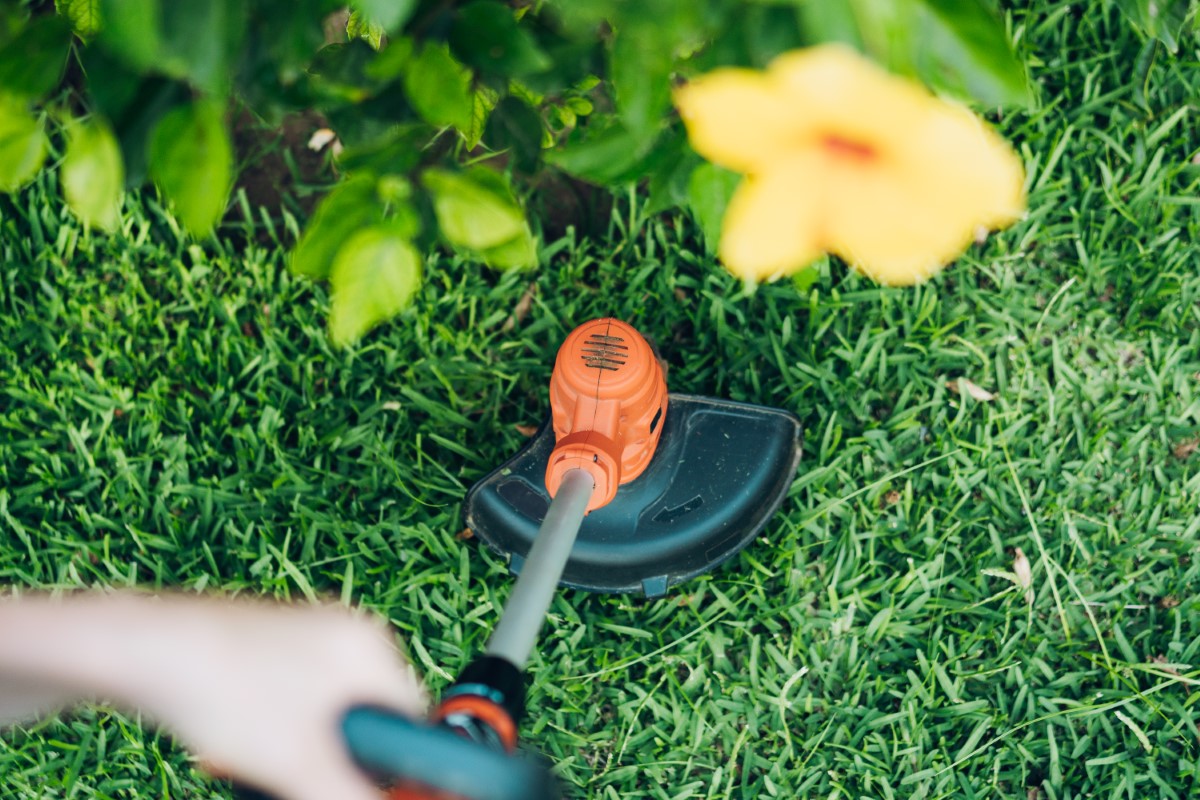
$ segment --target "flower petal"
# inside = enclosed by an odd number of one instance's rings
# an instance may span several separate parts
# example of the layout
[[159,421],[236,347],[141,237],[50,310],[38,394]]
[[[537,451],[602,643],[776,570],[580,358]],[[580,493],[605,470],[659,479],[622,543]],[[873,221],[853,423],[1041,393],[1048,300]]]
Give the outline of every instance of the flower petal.
[[777,57],[767,66],[770,78],[791,105],[804,110],[810,144],[818,144],[821,138],[830,136],[867,146],[882,153],[888,152],[897,138],[921,126],[926,116],[939,102],[918,85],[890,74],[846,45],[829,44],[790,52]]
[[695,79],[674,91],[674,101],[686,126],[692,147],[708,160],[738,172],[752,173],[785,155],[805,127],[803,112],[775,84],[760,72],[731,68],[718,70]]
[[816,153],[811,152],[776,165],[770,172],[746,178],[735,192],[724,217],[719,254],[726,267],[733,273],[749,281],[771,280],[806,266],[823,253],[818,236],[821,198],[823,193],[824,170]]
[[910,285],[925,280],[962,252],[972,239],[973,229],[964,228],[959,219],[947,220],[943,210],[928,202],[937,191],[936,187],[917,188],[909,175],[893,166],[880,166],[870,169],[834,169],[830,180],[827,225],[824,231],[826,246],[872,279],[887,285]]
[[911,160],[911,168],[920,172],[937,185],[941,202],[969,217],[972,225],[990,228],[1002,227],[1016,221],[1025,210],[1024,173],[1022,162],[1007,142],[978,117],[965,108],[944,103],[936,113],[930,114],[922,134],[910,141],[911,149],[905,156]]
[[1020,161],[1004,141],[968,111],[947,105],[929,110],[924,123],[916,128],[896,132],[893,151],[873,165],[838,164],[831,166],[827,245],[861,271],[885,285],[909,285],[927,279],[968,248],[980,227],[991,228],[1015,221],[1024,208],[1023,173]]

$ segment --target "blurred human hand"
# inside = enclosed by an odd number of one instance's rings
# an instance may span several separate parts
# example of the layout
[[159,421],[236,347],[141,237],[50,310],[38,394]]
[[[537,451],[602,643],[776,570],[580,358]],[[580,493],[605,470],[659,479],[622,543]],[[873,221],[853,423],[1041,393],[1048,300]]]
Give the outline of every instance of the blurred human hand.
[[379,800],[380,793],[352,763],[341,736],[340,721],[347,708],[361,704],[380,706],[413,716],[421,716],[427,703],[413,670],[400,659],[383,624],[334,606],[302,606],[178,595],[159,597],[125,593],[112,595],[80,594],[57,600],[38,596],[0,602],[0,692],[17,685],[41,706],[51,694],[69,702],[98,696],[122,708],[142,711],[197,755],[211,771],[285,800]]

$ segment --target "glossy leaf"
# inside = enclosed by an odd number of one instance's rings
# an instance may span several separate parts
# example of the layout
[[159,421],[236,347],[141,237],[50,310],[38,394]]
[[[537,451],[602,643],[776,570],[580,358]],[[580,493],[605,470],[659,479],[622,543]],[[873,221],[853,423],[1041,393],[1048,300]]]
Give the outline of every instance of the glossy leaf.
[[353,343],[377,324],[394,316],[410,304],[421,284],[422,272],[421,258],[412,244],[393,227],[387,224],[377,224],[355,232],[339,247],[330,272],[332,299],[329,327],[330,337],[334,345],[343,346]]
[[530,269],[538,264],[537,243],[527,223],[522,225],[522,231],[512,239],[495,247],[489,248],[479,253],[480,258],[490,267],[501,270],[514,269]]
[[404,177],[393,175],[385,175],[378,180],[376,189],[379,200],[387,205],[387,223],[403,238],[413,240],[420,234],[423,228],[421,213],[412,203],[414,188],[410,181]]
[[189,0],[99,0],[103,27],[97,40],[112,53],[140,71],[153,71],[187,81],[209,92],[222,93],[228,90],[233,66],[239,55],[248,20],[246,4],[238,0],[211,0],[204,2]]
[[96,112],[110,122],[120,144],[128,190],[148,182],[147,147],[151,132],[165,114],[190,100],[191,92],[185,84],[159,75],[143,75],[99,46],[88,46],[79,54],[82,67],[88,77],[90,99]]
[[529,104],[513,95],[503,99],[491,113],[485,132],[485,138],[489,146],[496,150],[508,150],[516,167],[523,172],[533,172],[541,157],[544,129],[541,118]]
[[163,49],[160,59],[160,69],[168,74],[187,80],[210,92],[223,93],[229,89],[231,71],[239,53],[243,33],[246,27],[246,4],[241,0],[163,0],[161,4]]
[[401,76],[408,67],[412,59],[415,49],[414,41],[406,36],[388,40],[366,67],[366,74],[371,78],[382,83],[387,83]]
[[646,156],[653,143],[633,134],[620,125],[613,125],[597,132],[589,132],[589,136],[581,141],[569,143],[545,154],[546,161],[577,177],[600,184],[613,184],[638,178],[638,166]]
[[330,45],[322,48],[314,57],[308,71],[312,86],[323,100],[336,102],[361,103],[370,97],[373,91],[378,88],[379,81],[371,74],[371,68],[379,58],[372,46],[362,39],[355,39],[348,42]]
[[438,169],[428,170],[422,175],[422,182],[433,197],[434,209],[442,235],[450,244],[478,252],[507,243],[522,233],[526,227],[525,216],[502,177],[486,168],[477,167],[464,172],[452,172]]
[[120,211],[124,181],[124,167],[118,143],[110,128],[100,119],[94,117],[88,121],[75,123],[69,127],[66,150],[60,170],[60,180],[67,205],[84,223],[111,232],[120,226]]
[[255,0],[256,10],[250,17],[243,43],[247,66],[257,64],[269,68],[255,83],[240,82],[239,91],[243,92],[248,88],[260,90],[272,89],[269,77],[272,71],[285,88],[302,76],[314,53],[325,44],[326,35],[320,20],[334,10],[326,0]]
[[689,184],[692,172],[703,160],[683,141],[665,144],[663,157],[650,174],[645,213],[656,214],[672,208],[685,206],[688,201]]
[[637,137],[652,137],[662,123],[664,115],[670,104],[670,76],[673,62],[671,52],[675,42],[668,37],[655,35],[663,30],[652,25],[627,27],[618,32],[612,46],[609,62],[610,73],[616,97],[617,108],[626,129]]
[[375,178],[370,175],[355,175],[339,184],[322,200],[313,217],[305,228],[291,255],[290,265],[293,272],[315,279],[324,279],[330,274],[335,256],[345,241],[359,230],[382,221],[384,206],[378,195]]
[[459,10],[449,37],[449,43],[458,58],[484,73],[505,78],[536,74],[551,66],[551,60],[537,45],[529,33],[520,27],[510,8],[493,0],[477,0]]
[[460,131],[468,131],[472,123],[474,97],[471,87],[472,73],[452,56],[446,44],[428,43],[410,61],[404,73],[403,81],[406,95],[413,107],[424,120],[435,126],[451,126]]
[[384,31],[389,33],[394,32],[409,19],[417,5],[417,0],[356,0],[350,4],[373,22],[379,25]]
[[365,144],[346,148],[338,158],[339,166],[349,172],[366,171],[379,175],[399,175],[407,173],[419,163],[422,151],[436,133],[423,123],[414,122],[395,126],[382,138]]
[[221,107],[211,101],[198,101],[174,109],[160,120],[150,137],[148,157],[150,177],[169,201],[183,226],[194,235],[201,236],[208,234],[224,214],[233,178],[233,154]]
[[66,19],[75,33],[85,39],[90,39],[98,33],[102,25],[100,5],[101,0],[56,0],[55,4],[57,12]]
[[861,48],[862,40],[857,19],[855,3],[851,2],[798,2],[796,12],[801,22],[801,26],[810,44],[838,42]]
[[64,19],[54,16],[43,16],[33,20],[14,38],[0,48],[0,90],[13,95],[37,100],[46,95],[56,87],[63,74],[71,38],[71,29]]
[[157,65],[162,48],[160,0],[100,0],[100,15],[105,23],[97,39],[109,52],[137,69],[148,69]]
[[716,252],[720,239],[723,219],[730,200],[742,177],[738,174],[706,162],[699,166],[692,172],[688,188],[688,197],[689,205],[699,224],[709,251]]
[[928,79],[943,83],[988,105],[1029,105],[1033,100],[1024,65],[1014,54],[1003,21],[981,0],[922,0],[929,10],[928,23],[911,32],[914,54],[918,69]]
[[42,122],[31,114],[24,103],[0,94],[0,192],[10,192],[15,191],[35,176],[40,169],[46,153],[47,141]]
[[381,49],[385,32],[383,26],[371,20],[359,11],[353,11],[348,18],[346,32],[349,39],[360,38],[368,42],[376,51]]
[[485,133],[488,120],[498,101],[498,94],[494,91],[485,86],[478,86],[473,96],[471,124],[467,130],[463,132],[466,148],[471,151],[480,144]]

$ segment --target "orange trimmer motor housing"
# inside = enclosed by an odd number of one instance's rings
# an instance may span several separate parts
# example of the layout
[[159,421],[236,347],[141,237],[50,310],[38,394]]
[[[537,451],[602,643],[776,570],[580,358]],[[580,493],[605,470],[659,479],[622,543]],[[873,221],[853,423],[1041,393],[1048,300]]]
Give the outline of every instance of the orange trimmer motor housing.
[[649,464],[659,440],[669,397],[662,369],[649,343],[631,326],[616,319],[604,318],[586,322],[571,332],[558,351],[549,389],[556,444],[547,466],[545,481],[548,493],[554,497],[567,471],[580,468],[591,475],[596,484],[587,511],[603,507],[613,499],[619,486],[637,478]]

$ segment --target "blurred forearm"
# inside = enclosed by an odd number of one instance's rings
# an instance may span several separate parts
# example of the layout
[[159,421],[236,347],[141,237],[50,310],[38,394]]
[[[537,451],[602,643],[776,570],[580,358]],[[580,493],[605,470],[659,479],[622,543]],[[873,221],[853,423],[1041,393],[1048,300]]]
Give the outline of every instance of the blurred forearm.
[[92,593],[64,598],[54,598],[38,595],[0,601],[0,714],[10,719],[43,711],[56,704],[100,696],[125,704],[139,704],[153,698],[157,682],[148,678],[161,669],[175,673],[183,659],[170,651],[170,628],[190,627],[186,613],[180,618],[185,605],[146,596],[125,595],[97,595]]

